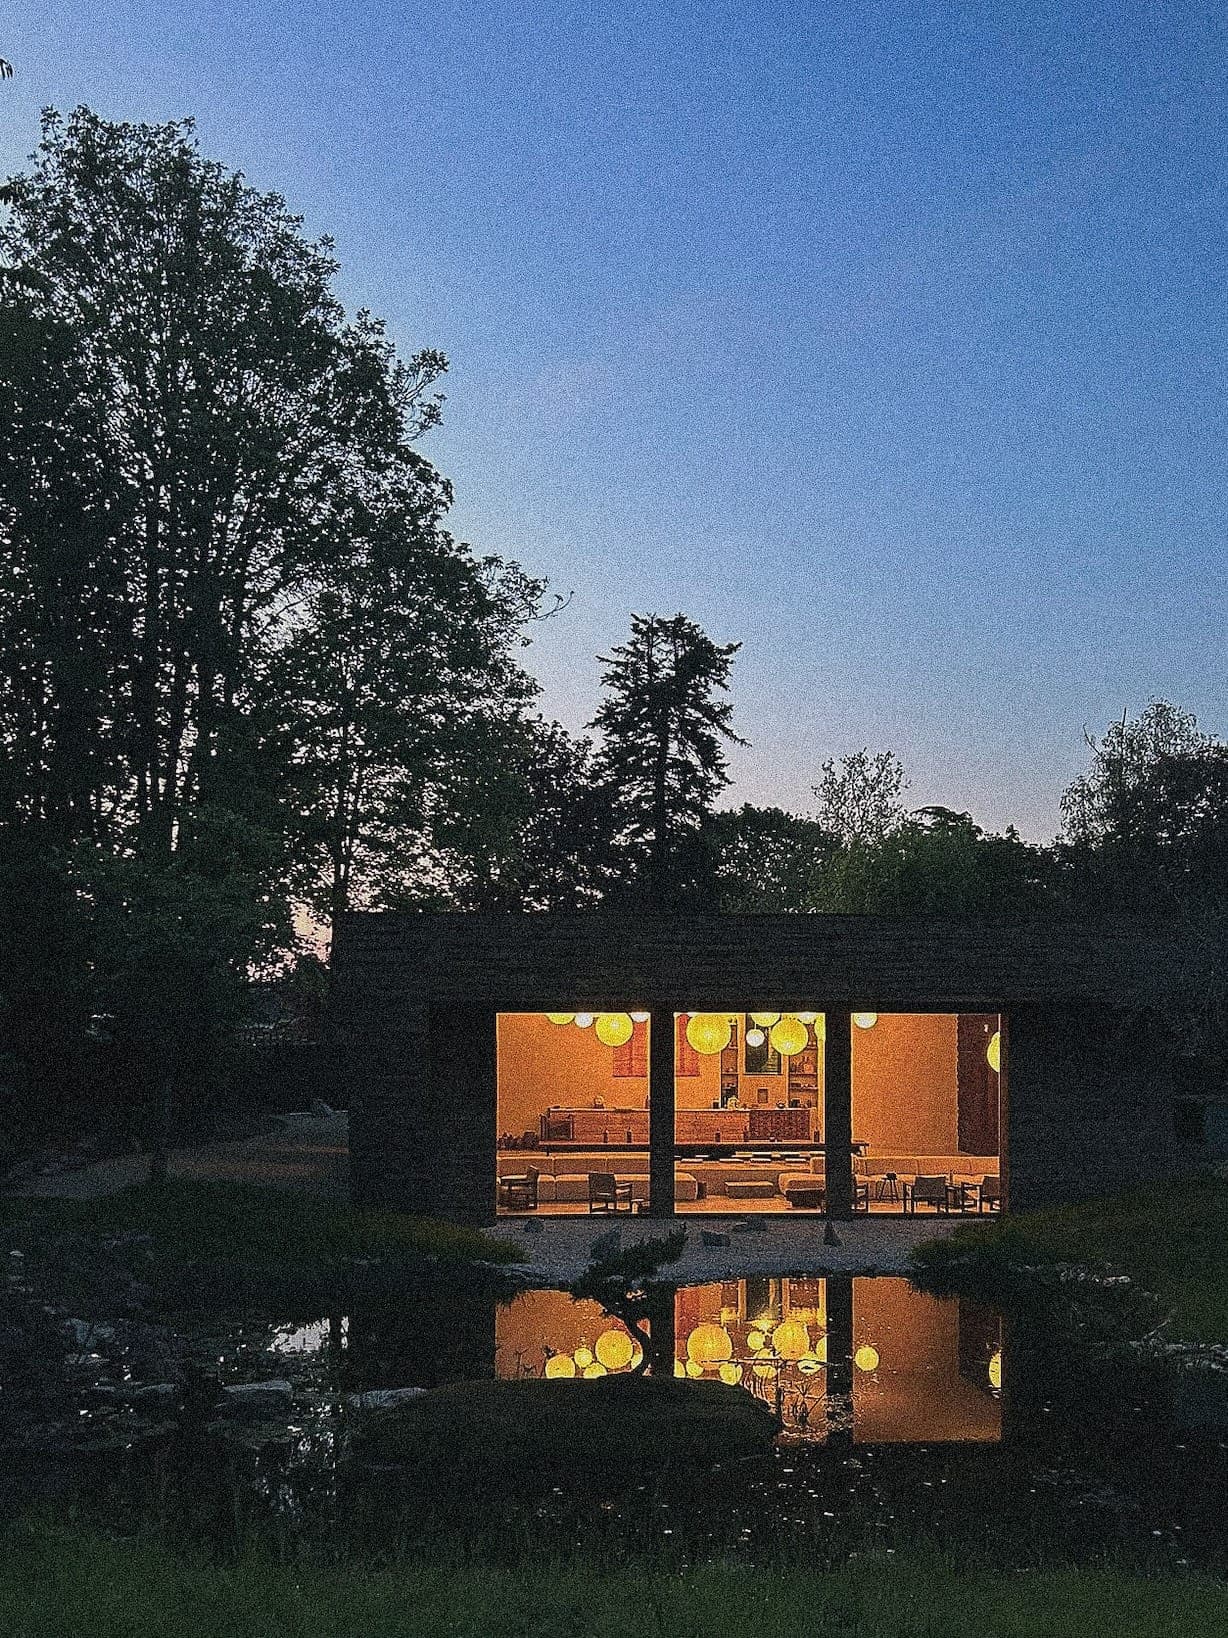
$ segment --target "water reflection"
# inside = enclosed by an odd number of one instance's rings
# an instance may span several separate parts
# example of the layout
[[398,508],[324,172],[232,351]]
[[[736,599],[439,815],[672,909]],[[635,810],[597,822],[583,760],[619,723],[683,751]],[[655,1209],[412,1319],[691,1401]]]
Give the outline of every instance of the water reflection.
[[[999,1316],[964,1299],[932,1297],[913,1290],[902,1278],[759,1277],[681,1288],[668,1294],[669,1310],[653,1327],[654,1352],[678,1376],[715,1378],[749,1392],[777,1411],[787,1438],[819,1443],[844,1436],[857,1443],[920,1443],[997,1440],[1001,1435],[1002,1337]],[[625,1327],[594,1302],[576,1302],[561,1290],[523,1291],[495,1316],[493,1369],[500,1378],[528,1375],[593,1377],[637,1368],[642,1352]],[[665,1326],[670,1333],[668,1349],[659,1346]]]

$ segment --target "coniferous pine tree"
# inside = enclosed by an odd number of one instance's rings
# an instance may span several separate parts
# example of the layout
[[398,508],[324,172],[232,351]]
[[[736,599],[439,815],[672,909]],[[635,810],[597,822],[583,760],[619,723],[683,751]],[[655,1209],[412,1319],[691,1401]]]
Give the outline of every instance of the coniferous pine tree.
[[718,645],[685,614],[671,616],[633,615],[629,640],[601,658],[605,697],[591,725],[603,733],[601,768],[608,785],[632,885],[645,884],[654,908],[676,909],[694,886],[700,839],[719,792],[729,783],[724,745],[746,743],[731,728],[732,703],[721,697],[728,689],[733,657],[741,644]]

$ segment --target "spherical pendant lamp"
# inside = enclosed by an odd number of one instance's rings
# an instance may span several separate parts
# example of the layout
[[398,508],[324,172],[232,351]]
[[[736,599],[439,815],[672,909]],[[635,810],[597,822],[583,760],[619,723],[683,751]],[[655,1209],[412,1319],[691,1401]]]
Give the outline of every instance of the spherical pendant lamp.
[[705,1368],[717,1365],[731,1358],[733,1350],[731,1337],[723,1326],[715,1323],[701,1323],[690,1332],[686,1343],[688,1359]]
[[860,1029],[867,1030],[874,1027],[878,1020],[878,1014],[873,1012],[858,1012],[852,1014],[852,1021]]
[[780,1012],[752,1012],[749,1016],[754,1023],[764,1028],[768,1028],[779,1020]]
[[613,1048],[624,1044],[630,1040],[634,1032],[634,1025],[629,1013],[607,1013],[597,1016],[594,1031],[596,1037],[605,1045]]
[[551,1023],[557,1025],[565,1025],[570,1023],[575,1019],[575,1014],[571,1013],[547,1013],[546,1016]]
[[735,1386],[741,1381],[743,1374],[743,1366],[729,1360],[720,1365],[718,1374],[722,1382],[728,1385]]
[[807,1044],[808,1036],[805,1024],[795,1017],[785,1015],[770,1029],[769,1038],[772,1047],[783,1057],[792,1056],[802,1051]]
[[745,1040],[747,1045],[753,1047],[758,1047],[762,1045],[766,1039],[764,1031],[756,1026],[751,1028],[746,1031]]
[[562,1353],[552,1355],[546,1362],[544,1375],[549,1379],[576,1377],[576,1364],[569,1354]]
[[873,1345],[863,1344],[854,1352],[854,1365],[863,1372],[872,1372],[878,1367],[880,1360],[879,1352]]
[[593,1025],[594,1021],[594,1015],[586,1012],[581,1012],[574,1015],[574,1021],[578,1028],[587,1028]]
[[810,1349],[810,1340],[807,1326],[803,1322],[793,1319],[786,1319],[776,1326],[772,1334],[772,1345],[774,1350],[781,1358],[792,1361],[800,1360]]
[[1002,1384],[1002,1355],[999,1349],[990,1358],[988,1366],[988,1379],[991,1387],[1000,1391]]
[[631,1337],[624,1331],[611,1328],[600,1335],[595,1343],[595,1352],[597,1360],[610,1371],[618,1371],[624,1369],[631,1363],[634,1351]]
[[695,1051],[703,1055],[713,1055],[722,1051],[730,1042],[732,1031],[729,1019],[725,1014],[707,1013],[695,1013],[689,1018],[686,1028],[686,1038]]
[[987,1063],[996,1073],[1000,1073],[1001,1059],[1001,1040],[1000,1031],[995,1031],[989,1041],[986,1052]]

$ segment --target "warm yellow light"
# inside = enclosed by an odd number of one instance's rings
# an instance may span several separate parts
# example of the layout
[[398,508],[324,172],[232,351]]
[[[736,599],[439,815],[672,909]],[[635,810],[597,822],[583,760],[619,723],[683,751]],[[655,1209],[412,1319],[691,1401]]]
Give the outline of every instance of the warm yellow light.
[[795,1015],[800,1021],[807,1024],[811,1024],[815,1022],[818,1015],[812,1011],[798,1011]]
[[728,1385],[736,1385],[741,1381],[743,1374],[743,1367],[739,1364],[730,1361],[726,1361],[720,1365],[718,1373],[721,1381]]
[[609,1370],[616,1371],[624,1369],[631,1363],[634,1351],[631,1337],[624,1331],[611,1328],[600,1335],[595,1345],[595,1352],[598,1361]]
[[687,1373],[685,1363],[679,1359],[675,1359],[674,1364],[674,1376],[677,1378],[685,1377]]
[[812,1350],[801,1357],[797,1362],[798,1370],[804,1374],[814,1374],[823,1368],[822,1362]]
[[781,1014],[777,1012],[752,1012],[749,1016],[754,1023],[764,1028],[768,1028],[779,1020]]
[[999,1349],[990,1358],[988,1366],[988,1378],[990,1386],[995,1389],[1000,1390],[1002,1385],[1002,1355]]
[[786,1319],[776,1326],[772,1334],[772,1345],[776,1353],[783,1359],[795,1361],[803,1357],[810,1349],[810,1340],[807,1326],[802,1322],[795,1319]]
[[641,1011],[637,1012],[631,1012],[629,1016],[635,1022],[639,1023],[648,1022],[650,1015],[648,1012]]
[[588,1028],[594,1023],[594,1014],[584,1012],[575,1014],[574,1021],[577,1026],[581,1028]]
[[778,1374],[778,1367],[775,1363],[761,1362],[753,1365],[753,1370],[755,1375],[762,1379],[768,1379],[774,1377]]
[[866,1030],[874,1027],[878,1020],[878,1014],[874,1012],[857,1012],[852,1014],[852,1021],[859,1028]]
[[697,1378],[702,1377],[704,1373],[704,1367],[696,1361],[688,1359],[686,1363],[685,1369],[687,1377]]
[[869,1344],[863,1344],[855,1350],[854,1359],[855,1366],[864,1372],[871,1372],[877,1368],[881,1359],[876,1348]]
[[606,1367],[598,1361],[594,1361],[584,1368],[583,1376],[587,1379],[593,1379],[605,1376],[608,1372]]
[[728,1332],[722,1325],[711,1323],[702,1323],[692,1330],[687,1340],[687,1353],[690,1360],[699,1364],[701,1368],[718,1364],[731,1358],[733,1350],[732,1341]]
[[772,1046],[782,1057],[792,1056],[802,1051],[807,1044],[808,1036],[806,1027],[798,1018],[786,1015],[779,1020],[770,1030],[769,1039]]
[[576,1376],[576,1366],[574,1360],[567,1354],[559,1353],[553,1355],[546,1361],[544,1374],[548,1378],[569,1378]]
[[591,1350],[586,1347],[580,1347],[575,1350],[574,1358],[577,1366],[583,1369],[593,1363],[594,1356]]
[[711,1013],[696,1013],[689,1018],[686,1028],[686,1039],[698,1054],[711,1055],[721,1052],[730,1042],[732,1032],[729,1019],[726,1015]]
[[826,1017],[825,1013],[818,1013],[814,1022],[814,1031],[816,1042],[823,1043],[826,1038]]
[[747,1346],[753,1352],[757,1352],[765,1346],[766,1339],[762,1331],[756,1329],[750,1331],[747,1336]]
[[986,1056],[989,1066],[996,1072],[1000,1072],[1001,1054],[1001,1039],[999,1031],[995,1031],[989,1041],[986,1052]]
[[570,1023],[575,1019],[575,1014],[571,1013],[547,1013],[546,1016],[551,1023],[557,1025],[565,1025]]
[[637,1341],[633,1346],[632,1356],[629,1364],[631,1369],[638,1369],[644,1357],[643,1350]]
[[766,1037],[764,1031],[757,1027],[752,1027],[746,1031],[745,1039],[747,1045],[754,1047],[758,1047],[762,1045]]
[[631,1039],[634,1032],[634,1024],[629,1014],[623,1013],[600,1014],[596,1021],[594,1033],[603,1044],[610,1047],[621,1046]]

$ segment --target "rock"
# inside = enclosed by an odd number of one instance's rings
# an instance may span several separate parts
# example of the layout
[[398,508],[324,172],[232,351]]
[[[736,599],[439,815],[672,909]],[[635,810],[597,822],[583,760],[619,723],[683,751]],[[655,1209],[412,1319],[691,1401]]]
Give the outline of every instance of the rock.
[[267,1417],[290,1411],[293,1400],[292,1384],[287,1379],[272,1379],[262,1382],[229,1385],[223,1390],[219,1411],[224,1416],[253,1417]]
[[426,1390],[420,1387],[403,1387],[390,1389],[375,1389],[346,1395],[344,1402],[350,1409],[361,1412],[380,1412],[394,1410],[420,1397]]
[[78,1318],[69,1318],[64,1321],[64,1328],[76,1351],[81,1354],[98,1351],[100,1345],[116,1340],[114,1327],[102,1323],[86,1321]]
[[129,1390],[128,1396],[134,1405],[149,1406],[168,1406],[177,1402],[181,1395],[181,1391],[177,1384],[170,1382],[164,1382],[137,1386]]
[[544,1225],[540,1219],[527,1218],[524,1223],[523,1230],[526,1234],[541,1234],[544,1230]]
[[731,1245],[731,1236],[727,1233],[704,1229],[701,1232],[701,1245],[705,1247],[727,1247]]

